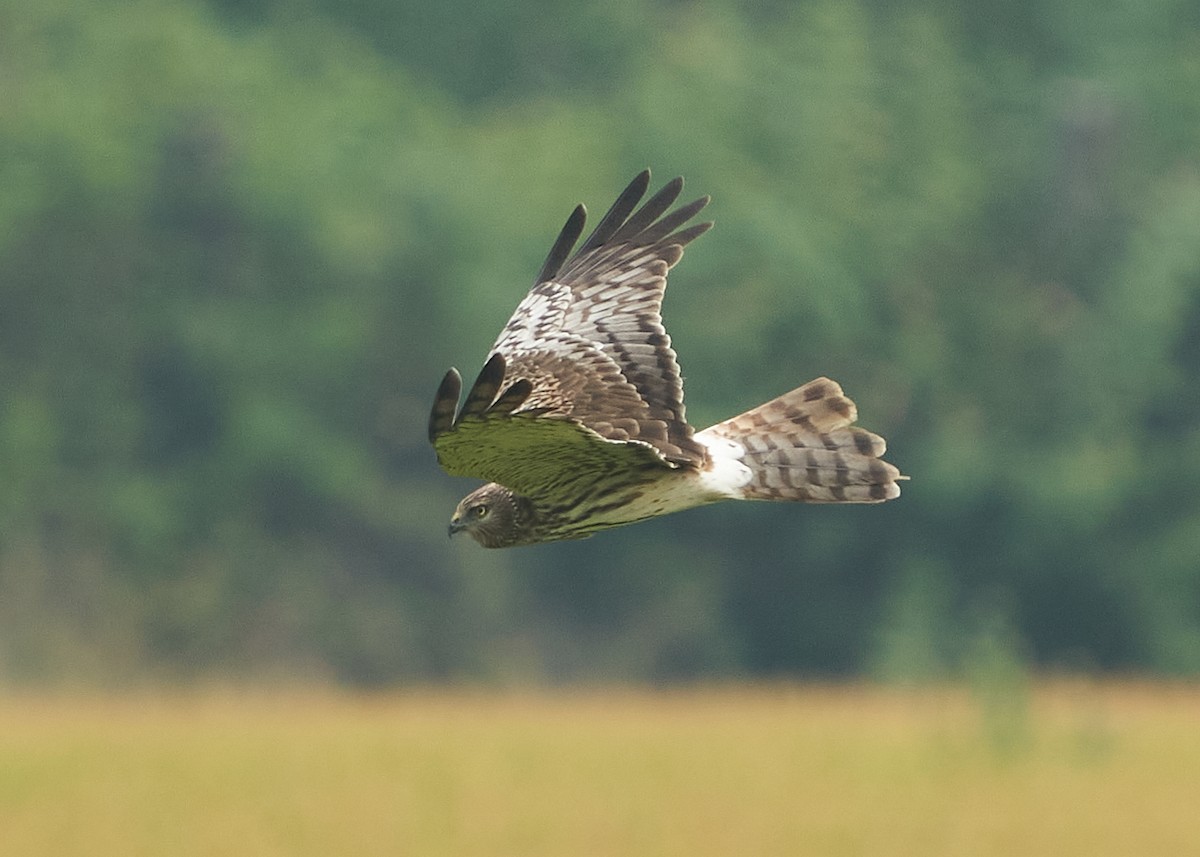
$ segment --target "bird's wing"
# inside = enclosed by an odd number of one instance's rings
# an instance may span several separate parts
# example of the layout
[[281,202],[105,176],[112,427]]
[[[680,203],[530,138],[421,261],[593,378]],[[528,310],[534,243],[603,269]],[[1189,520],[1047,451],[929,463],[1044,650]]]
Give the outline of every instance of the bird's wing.
[[711,222],[684,226],[710,201],[705,196],[668,213],[683,188],[682,178],[672,180],[638,209],[650,182],[649,170],[635,177],[577,251],[571,252],[583,230],[586,212],[582,205],[576,208],[558,236],[531,290],[503,329],[492,350],[507,362],[507,383],[529,382],[530,394],[514,412],[537,411],[543,417],[576,422],[608,440],[647,443],[673,464],[699,466],[707,454],[686,421],[681,375],[676,356],[662,322],[660,309],[669,269],[681,258],[684,246],[711,227]]
[[472,476],[499,483],[518,493],[535,498],[553,498],[557,485],[587,479],[590,474],[612,477],[625,473],[642,480],[649,471],[674,468],[653,445],[635,440],[609,440],[576,419],[549,414],[544,408],[527,406],[534,388],[528,379],[519,379],[503,388],[506,370],[504,357],[495,353],[484,367],[459,410],[462,379],[454,368],[447,373],[436,395],[429,421],[429,438],[444,469],[453,476]]

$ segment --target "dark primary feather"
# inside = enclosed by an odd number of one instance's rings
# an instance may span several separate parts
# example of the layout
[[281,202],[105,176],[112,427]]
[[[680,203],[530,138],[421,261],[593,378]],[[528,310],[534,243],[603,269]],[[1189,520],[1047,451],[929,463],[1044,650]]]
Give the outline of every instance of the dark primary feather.
[[466,418],[479,417],[493,403],[504,379],[506,368],[504,357],[496,352],[486,362],[469,392],[458,416],[459,420]]
[[509,414],[525,403],[532,391],[532,384],[526,379],[519,379],[510,385],[501,396],[499,396],[489,409],[490,413],[497,416],[504,416]]
[[614,202],[596,227],[575,254],[577,256],[583,255],[608,242],[618,229],[626,220],[648,188],[650,177],[650,170],[644,170],[635,177]]
[[534,286],[553,277],[562,266],[582,233],[586,219],[586,207],[581,204],[575,208],[562,229],[534,281]]
[[436,444],[439,437],[451,431],[455,420],[462,384],[461,376],[456,369],[451,368],[447,372],[438,388],[428,423],[428,437],[431,444]]

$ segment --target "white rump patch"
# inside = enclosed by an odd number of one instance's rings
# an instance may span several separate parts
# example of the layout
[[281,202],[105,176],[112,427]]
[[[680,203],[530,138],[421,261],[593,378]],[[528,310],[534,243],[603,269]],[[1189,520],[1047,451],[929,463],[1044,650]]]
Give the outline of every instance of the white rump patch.
[[705,489],[723,497],[738,499],[743,498],[743,488],[751,481],[753,474],[751,470],[742,460],[746,451],[742,445],[734,441],[704,432],[700,432],[693,437],[706,447],[710,455],[711,469],[704,471],[700,474],[700,480]]

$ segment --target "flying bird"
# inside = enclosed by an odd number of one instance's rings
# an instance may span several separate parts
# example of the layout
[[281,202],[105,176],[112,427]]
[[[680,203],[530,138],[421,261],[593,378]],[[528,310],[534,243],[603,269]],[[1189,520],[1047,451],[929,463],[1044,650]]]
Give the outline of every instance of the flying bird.
[[449,523],[450,536],[464,531],[485,547],[496,548],[586,537],[598,531],[726,499],[746,499],[832,503],[877,503],[899,497],[900,471],[883,459],[884,439],[855,425],[856,407],[835,381],[822,377],[739,415],[698,432],[686,421],[680,367],[660,315],[668,270],[680,260],[685,246],[713,226],[711,221],[687,225],[709,202],[707,195],[667,213],[682,192],[683,178],[674,178],[638,209],[651,181],[648,169],[632,180],[582,245],[571,253],[584,229],[587,211],[581,203],[568,218],[528,293],[501,332],[460,409],[461,375],[451,367],[435,395],[427,432],[442,467],[452,475],[490,480],[460,501]]

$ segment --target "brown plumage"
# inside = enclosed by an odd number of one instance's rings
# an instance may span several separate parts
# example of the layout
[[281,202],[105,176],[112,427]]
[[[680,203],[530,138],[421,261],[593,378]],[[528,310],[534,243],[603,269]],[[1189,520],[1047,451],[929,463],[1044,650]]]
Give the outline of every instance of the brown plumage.
[[667,275],[690,241],[707,231],[712,223],[686,224],[709,203],[706,196],[667,213],[681,192],[683,179],[675,178],[638,209],[650,181],[647,170],[635,177],[577,252],[571,252],[583,231],[585,209],[577,207],[560,233],[530,291],[506,325],[460,409],[461,377],[451,368],[439,388],[429,419],[429,438],[447,472],[493,480],[462,499],[451,520],[450,533],[467,532],[487,548],[588,536],[596,531],[725,499],[758,499],[815,502],[879,502],[899,496],[900,471],[880,458],[885,449],[883,438],[855,426],[856,408],[835,382],[822,378],[699,433],[686,421],[680,368],[659,314]]
[[897,480],[903,479],[897,468],[880,458],[887,447],[882,437],[852,424],[857,417],[856,407],[836,382],[822,377],[751,410],[709,428],[702,433],[735,442],[745,450],[742,461],[751,471],[751,480],[741,489],[747,499],[785,500],[815,502],[879,502],[900,496]]

